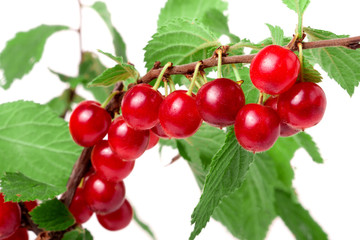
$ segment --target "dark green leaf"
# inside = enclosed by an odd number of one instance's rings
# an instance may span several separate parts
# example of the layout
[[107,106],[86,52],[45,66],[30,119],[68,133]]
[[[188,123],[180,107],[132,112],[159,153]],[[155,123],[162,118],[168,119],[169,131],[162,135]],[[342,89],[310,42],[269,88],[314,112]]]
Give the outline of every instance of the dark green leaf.
[[4,50],[0,54],[0,69],[3,69],[4,79],[4,83],[2,87],[7,90],[15,79],[20,79],[26,74],[30,72],[33,67],[35,63],[39,61],[42,55],[46,41],[52,34],[58,31],[68,29],[68,27],[64,26],[59,26],[41,25],[26,32],[18,32],[14,38],[8,41]]
[[0,182],[1,190],[5,195],[5,201],[13,201],[17,202],[21,201],[40,200],[46,200],[54,197],[66,191],[66,186],[55,186],[48,184],[36,181],[32,179],[27,177],[21,173],[14,173],[6,172],[2,177]]
[[232,193],[241,186],[245,179],[245,176],[249,169],[250,165],[254,159],[254,155],[240,147],[235,137],[234,131],[232,129],[227,135],[224,145],[215,155],[212,160],[209,173],[206,177],[204,188],[199,202],[193,212],[192,217],[192,224],[195,224],[193,232],[191,234],[190,239],[194,239],[206,225],[214,211],[222,199]]
[[65,233],[62,239],[63,240],[93,240],[93,238],[91,234],[87,229],[77,228],[75,230]]
[[30,213],[31,217],[35,224],[36,224],[41,228],[48,231],[60,231],[65,230],[69,227],[75,224],[75,220],[72,215],[67,208],[62,202],[57,199],[46,201],[41,204],[32,211]]
[[283,191],[277,190],[275,195],[276,199],[275,204],[277,211],[278,215],[280,216],[287,226],[295,236],[297,240],[326,240],[328,239],[327,235],[315,221],[313,220],[308,211],[303,208],[298,202],[294,202],[292,195]]
[[164,26],[168,24],[172,20],[175,18],[184,17],[192,20],[195,19],[201,19],[208,10],[212,9],[216,9],[221,12],[225,11],[227,8],[227,3],[221,0],[194,1],[192,0],[168,0],[165,6],[161,10],[158,21],[158,27]]
[[266,24],[270,31],[272,36],[272,42],[273,44],[282,46],[283,45],[284,37],[284,33],[282,29],[278,26],[273,26],[269,24]]
[[146,231],[153,240],[156,240],[156,238],[154,234],[148,225],[139,219],[137,215],[135,210],[133,208],[133,218],[136,223],[145,231]]
[[286,4],[288,8],[294,11],[299,15],[302,16],[310,2],[310,0],[282,0],[284,4]]
[[92,7],[100,16],[103,19],[107,26],[113,38],[113,44],[115,48],[115,53],[117,56],[121,56],[125,61],[126,62],[127,61],[126,50],[126,46],[121,36],[114,26],[113,26],[110,13],[107,8],[104,2],[95,2],[92,6]]
[[[317,63],[327,72],[329,76],[339,83],[341,87],[347,91],[350,96],[354,93],[355,87],[359,85],[360,79],[360,49],[353,50],[342,47],[329,47],[325,48],[308,49],[304,51],[304,54],[308,59],[311,63]],[[304,28],[304,30],[311,41],[323,40],[340,38],[347,37],[347,35],[337,35],[333,33],[326,31],[316,29],[308,28]]]
[[256,154],[255,159],[253,164],[251,164],[245,180],[242,186],[227,197],[224,198],[214,212],[213,217],[220,222],[236,237],[240,239],[255,240],[264,240],[270,224],[276,216],[276,213],[274,207],[274,190],[277,180],[276,172],[273,161],[265,152],[261,154]]
[[31,102],[22,101],[0,104],[0,173],[7,172],[20,172],[33,180],[60,187],[65,187],[73,166],[81,152],[81,148],[74,143],[69,133],[68,124],[62,119],[58,118],[57,114],[50,109],[49,107]]

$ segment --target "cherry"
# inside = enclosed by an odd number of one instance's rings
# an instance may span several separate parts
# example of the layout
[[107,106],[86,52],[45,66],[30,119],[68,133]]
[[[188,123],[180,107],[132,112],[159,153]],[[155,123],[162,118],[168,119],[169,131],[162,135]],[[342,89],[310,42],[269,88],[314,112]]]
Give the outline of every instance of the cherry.
[[308,128],[313,126],[320,122],[324,114],[326,106],[326,97],[324,92],[321,87],[314,83],[310,82],[302,82],[296,84],[290,89],[286,92],[280,95],[279,94],[278,107],[278,112],[281,118],[288,124],[293,128],[302,129]]
[[25,207],[27,208],[28,212],[31,212],[34,208],[38,206],[38,205],[37,201],[28,201],[24,202]]
[[82,224],[88,221],[92,215],[93,213],[88,206],[84,195],[84,189],[78,187],[73,198],[71,203],[69,207],[70,212],[71,212],[75,219],[78,224]]
[[169,137],[165,132],[160,123],[156,124],[153,128],[152,127],[150,131],[152,132],[160,138],[169,139]]
[[136,130],[127,125],[122,117],[119,117],[114,120],[109,129],[108,136],[108,142],[111,148],[121,159],[126,160],[133,160],[141,156],[145,151],[148,145],[149,139],[149,130]]
[[16,232],[9,237],[4,239],[5,240],[27,240],[29,239],[28,234],[28,232],[26,228],[23,228],[21,227],[17,229]]
[[259,51],[253,59],[250,66],[250,77],[253,84],[261,91],[272,95],[276,95],[284,92],[288,90],[295,82],[298,76],[300,69],[300,62],[297,56],[290,50],[280,46],[276,45],[271,45],[266,47]]
[[169,137],[182,138],[186,138],[192,135],[200,128],[202,121],[201,117],[198,110],[196,106],[195,97],[187,95],[185,90],[177,90],[168,95],[163,101],[160,107],[159,114],[159,118],[161,125],[166,133]]
[[131,206],[129,202],[125,199],[124,203],[123,204],[120,208],[113,212],[105,215],[97,214],[96,215],[99,222],[104,228],[111,231],[115,231],[120,230],[124,228],[129,225],[133,217],[133,211]]
[[147,147],[147,150],[152,148],[158,143],[159,139],[159,138],[154,132],[150,131],[150,136],[149,143]]
[[19,228],[21,221],[21,212],[20,208],[18,204],[13,202],[4,202],[4,197],[2,193],[0,193],[0,239],[3,239],[8,237],[15,233],[15,231]]
[[[299,129],[295,129],[290,126],[283,121],[281,121],[280,126],[280,136],[285,137],[286,137],[294,135],[300,131]],[[265,103],[265,106],[269,106],[270,107],[276,111],[277,111],[278,99],[278,97],[272,96],[268,98]]]
[[280,119],[277,113],[272,108],[265,106],[257,104],[247,104],[238,112],[235,123],[235,134],[238,141],[243,148],[249,151],[256,152],[266,151],[271,148],[276,141],[279,136],[280,132]]
[[74,141],[79,145],[85,147],[89,147],[95,145],[99,141],[106,135],[110,125],[111,121],[111,117],[105,109],[103,109],[99,103],[94,101],[84,101],[78,105],[73,112],[70,118],[69,125],[70,132],[72,136]]
[[149,129],[155,126],[159,122],[158,117],[158,113],[160,105],[163,99],[162,95],[159,91],[155,90],[148,84],[138,84],[127,91],[123,98],[121,105],[122,116],[125,120],[132,128],[140,130],[144,130]]
[[90,209],[95,212],[105,214],[112,212],[119,208],[124,201],[125,197],[125,187],[123,181],[115,183],[107,181],[102,179],[99,175],[95,173],[95,174],[91,175],[85,183],[84,189],[84,193],[85,199]]
[[235,124],[235,119],[237,114],[241,107],[245,106],[245,97],[240,85],[233,81],[229,79],[225,78],[219,78],[207,83],[200,88],[197,94],[196,99],[196,104],[200,114],[204,121],[214,126],[219,127],[223,127]]
[[94,146],[91,156],[91,161],[94,168],[97,174],[108,181],[117,182],[121,181],[128,176],[134,167],[135,161],[125,161],[123,160],[111,150],[108,141],[102,140]]

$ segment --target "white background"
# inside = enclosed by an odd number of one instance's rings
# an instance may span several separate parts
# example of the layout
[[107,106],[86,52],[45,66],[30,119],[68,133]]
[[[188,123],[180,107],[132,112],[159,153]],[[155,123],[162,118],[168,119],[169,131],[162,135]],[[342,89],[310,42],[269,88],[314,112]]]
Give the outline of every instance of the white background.
[[[325,163],[320,165],[313,162],[303,150],[299,150],[292,162],[295,172],[294,184],[301,202],[329,235],[330,239],[340,240],[347,239],[360,239],[360,195],[359,191],[360,175],[359,150],[360,122],[360,93],[358,88],[352,98],[322,71],[325,80],[320,84],[327,96],[328,104],[322,123],[306,131],[311,134],[321,150]],[[164,166],[177,153],[167,149],[161,157],[156,147],[138,159],[133,173],[126,179],[127,195],[137,210],[139,217],[151,226],[159,240],[180,240],[187,239],[191,231],[190,216],[200,197],[200,192],[189,168],[184,160],[180,160],[170,166]],[[66,86],[48,71],[48,67],[68,75],[76,76],[79,59],[78,35],[72,31],[65,31],[55,34],[49,38],[41,61],[35,65],[33,71],[21,80],[16,80],[9,91],[0,90],[0,103],[21,99],[32,100],[39,103],[45,103],[56,95],[60,95]],[[19,31],[25,31],[44,23],[67,25],[74,29],[78,27],[79,21],[77,0],[0,0],[0,51],[4,48],[6,41],[11,38]],[[148,1],[144,0],[121,1],[107,0],[107,4],[112,13],[112,20],[127,44],[127,54],[129,59],[143,75],[145,71],[143,59],[143,49],[151,36],[156,30],[157,16],[165,0]],[[242,38],[246,37],[256,42],[269,36],[269,32],[264,23],[281,26],[287,36],[291,36],[295,29],[297,16],[278,0],[266,0],[241,1],[231,0],[229,4],[229,23],[231,31]],[[358,29],[360,2],[356,0],[331,1],[323,0],[313,0],[304,15],[304,25],[331,31],[338,34],[349,34],[354,37],[360,34]],[[84,49],[93,51],[99,49],[113,53],[112,39],[104,23],[92,9],[84,8],[83,13],[84,30],[83,43]],[[150,239],[133,221],[124,231],[110,232],[102,229],[94,216],[85,226],[91,231],[95,238],[112,240],[119,239]],[[221,224],[211,220],[197,239],[207,240],[224,239],[234,239]],[[272,224],[266,240],[295,239],[279,218]],[[102,57],[105,64],[109,67],[113,66],[112,62]],[[92,1],[83,0],[84,4],[91,5]]]

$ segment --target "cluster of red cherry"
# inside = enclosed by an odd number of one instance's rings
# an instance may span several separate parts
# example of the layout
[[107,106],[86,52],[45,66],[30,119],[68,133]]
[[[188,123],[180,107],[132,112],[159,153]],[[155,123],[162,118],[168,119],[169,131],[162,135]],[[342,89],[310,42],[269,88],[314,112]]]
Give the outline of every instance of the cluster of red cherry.
[[[18,203],[10,202],[4,202],[4,197],[2,193],[0,193],[0,240],[28,240],[28,233],[26,228],[21,227],[21,210]],[[29,201],[23,203],[29,212],[33,209],[38,205],[36,201]]]

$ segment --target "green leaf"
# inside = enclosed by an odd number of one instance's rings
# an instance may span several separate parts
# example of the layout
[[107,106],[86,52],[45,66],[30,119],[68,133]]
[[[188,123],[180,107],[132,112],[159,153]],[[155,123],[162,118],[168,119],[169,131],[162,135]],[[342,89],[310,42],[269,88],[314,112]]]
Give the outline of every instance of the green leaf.
[[204,59],[211,56],[214,49],[221,45],[217,38],[208,28],[198,21],[192,21],[178,18],[168,22],[167,25],[159,28],[157,33],[152,36],[152,40],[150,40],[145,48],[145,59],[147,70],[151,69],[156,61],[159,61],[163,63],[171,62],[175,65],[177,65]]
[[65,186],[71,173],[73,167],[82,149],[74,143],[69,133],[68,124],[47,106],[25,101],[17,101],[0,105],[0,174],[4,172],[20,172],[31,179],[51,185],[62,187]]
[[318,83],[322,81],[322,77],[321,75],[307,59],[304,55],[303,58],[303,75],[304,81],[309,82],[311,82]]
[[283,191],[278,190],[275,195],[276,199],[275,205],[277,210],[277,212],[287,226],[295,236],[297,240],[326,240],[328,239],[327,235],[315,221],[313,220],[308,211],[303,208],[298,202],[294,202],[292,195]]
[[100,51],[102,53],[108,56],[119,64],[115,66],[115,67],[107,69],[104,72],[89,83],[89,86],[110,86],[114,84],[119,81],[123,81],[127,83],[125,86],[132,82],[136,82],[136,80],[138,80],[140,75],[133,65],[128,64],[124,63],[122,57],[115,57],[108,53],[107,53]]
[[76,229],[69,232],[65,233],[62,239],[63,240],[93,240],[93,238],[91,234],[87,229],[77,228]]
[[[326,48],[308,49],[303,53],[308,59],[312,63],[318,63],[328,74],[332,78],[339,83],[341,87],[347,91],[350,96],[354,93],[354,88],[359,85],[360,79],[360,49],[353,50],[342,47],[328,47]],[[304,30],[311,41],[325,40],[330,39],[343,38],[348,36],[346,35],[337,35],[333,33],[326,31],[316,29],[308,28],[304,28]]]
[[324,161],[320,153],[318,148],[310,135],[304,132],[301,132],[293,136],[293,138],[299,145],[300,146],[304,148],[315,162],[319,163],[323,163]]
[[3,71],[4,81],[1,85],[4,89],[8,89],[15,79],[20,79],[26,74],[30,72],[33,67],[35,63],[39,61],[42,55],[46,41],[52,34],[58,31],[68,29],[68,27],[64,26],[59,26],[41,25],[26,32],[18,32],[13,39],[9,40],[6,45],[5,49],[0,53],[0,67]]
[[26,176],[21,173],[14,173],[6,172],[2,177],[0,182],[1,190],[5,195],[5,201],[13,201],[17,202],[21,201],[40,200],[46,200],[54,197],[66,191],[66,186],[56,186],[36,181]]
[[223,147],[216,153],[211,162],[209,174],[206,176],[204,188],[200,200],[192,214],[192,224],[195,224],[193,232],[191,234],[190,239],[194,239],[206,225],[214,211],[222,199],[230,194],[240,187],[244,181],[250,165],[254,159],[254,155],[240,147],[235,137],[234,131],[230,130],[227,136]]
[[214,212],[213,217],[220,222],[236,237],[240,239],[257,240],[264,240],[270,224],[276,216],[274,205],[275,198],[274,195],[274,189],[277,180],[277,176],[273,161],[265,152],[260,154],[256,154],[253,164],[251,164],[243,185],[238,189],[227,197],[224,198]]
[[145,231],[146,231],[153,240],[156,240],[156,238],[154,234],[148,225],[139,219],[133,207],[133,218],[136,223]]
[[201,19],[204,15],[207,12],[211,9],[216,9],[220,12],[227,10],[227,3],[221,0],[193,1],[195,0],[168,0],[165,6],[161,10],[158,21],[158,27],[168,25],[169,22],[175,18],[181,17],[191,19],[191,20],[196,19]]
[[75,224],[75,220],[72,215],[67,208],[62,202],[57,199],[46,201],[41,204],[32,211],[30,213],[31,217],[35,224],[37,224],[41,228],[48,231],[62,231]]
[[286,4],[288,8],[294,11],[299,15],[302,16],[310,2],[310,0],[282,0],[284,4]]
[[275,27],[269,24],[266,24],[270,31],[272,36],[272,40],[273,44],[279,45],[281,46],[283,45],[284,37],[284,33],[282,29],[279,26],[275,26]]
[[[71,110],[69,104],[70,106],[70,102],[69,101],[71,96],[69,95],[73,94],[70,89],[66,89],[60,96],[54,98],[47,103],[47,107],[48,105],[58,116],[62,116],[67,110]],[[79,96],[80,95],[75,95],[72,100],[71,102],[75,103],[79,103],[85,99]]]
[[121,56],[125,61],[126,62],[127,61],[126,52],[126,46],[121,36],[114,26],[113,25],[111,19],[111,15],[107,8],[105,3],[101,2],[95,2],[92,6],[92,7],[100,16],[103,19],[107,26],[113,38],[113,44],[115,48],[115,53],[117,56]]

